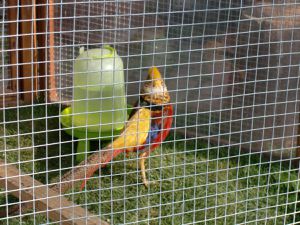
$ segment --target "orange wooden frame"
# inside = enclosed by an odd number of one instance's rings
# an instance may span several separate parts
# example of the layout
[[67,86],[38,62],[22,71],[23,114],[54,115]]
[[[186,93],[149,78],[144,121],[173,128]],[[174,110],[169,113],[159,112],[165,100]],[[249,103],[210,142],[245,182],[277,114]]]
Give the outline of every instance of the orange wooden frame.
[[47,100],[52,102],[58,100],[57,95],[55,79],[54,50],[53,48],[54,44],[54,9],[53,0],[41,0],[37,2],[36,0],[11,0],[7,2],[9,7],[7,12],[8,26],[10,63],[9,65],[11,78],[8,88],[0,98],[0,107],[3,106],[3,101],[5,106],[16,106],[18,101],[27,104],[31,104],[41,95],[47,93]]

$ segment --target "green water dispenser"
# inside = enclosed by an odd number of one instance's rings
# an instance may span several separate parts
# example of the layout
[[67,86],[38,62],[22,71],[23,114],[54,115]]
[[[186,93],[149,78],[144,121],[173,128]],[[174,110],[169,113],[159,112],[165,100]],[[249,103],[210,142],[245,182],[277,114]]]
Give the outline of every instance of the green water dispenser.
[[[73,117],[73,126],[86,129],[86,132],[99,133],[99,136],[103,135],[107,135],[111,136],[114,131],[118,132],[124,127],[127,116],[127,107],[125,92],[124,72],[122,59],[118,55],[115,49],[109,46],[104,46],[101,48],[93,49],[85,51],[82,48],[79,55],[76,59],[74,64],[73,97],[72,111]],[[89,143],[85,143],[78,151],[85,151],[86,147]]]

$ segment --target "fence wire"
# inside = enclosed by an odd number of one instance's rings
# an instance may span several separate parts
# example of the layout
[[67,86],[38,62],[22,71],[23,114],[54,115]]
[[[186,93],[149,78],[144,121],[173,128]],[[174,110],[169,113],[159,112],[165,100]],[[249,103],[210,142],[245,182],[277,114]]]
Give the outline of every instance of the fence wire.
[[[98,1],[80,0],[5,1],[0,0],[1,43],[0,66],[0,224],[100,224],[100,220],[105,224],[167,224],[300,224],[298,191],[299,185],[298,171],[300,155],[299,120],[300,3],[295,0],[276,1],[236,0],[217,1],[198,0]],[[80,190],[80,183],[88,174],[76,179],[73,174],[72,185],[65,191],[57,187],[64,184],[63,176],[94,152],[100,152],[118,137],[132,111],[138,107],[135,102],[141,102],[148,69],[155,65],[161,73],[172,101],[165,104],[173,107],[173,123],[171,129],[159,124],[153,128],[171,132],[166,139],[158,142],[158,146],[145,161],[148,186],[143,185],[139,152],[115,156],[104,168],[99,168],[87,182],[85,189]],[[112,47],[116,52],[112,60],[107,60],[105,51],[112,51]],[[144,134],[138,128],[134,131],[139,138]],[[118,151],[140,146],[121,146]],[[144,141],[141,145],[149,148],[152,144]],[[165,120],[169,117],[161,114],[158,119]],[[157,122],[152,119],[151,126]]]

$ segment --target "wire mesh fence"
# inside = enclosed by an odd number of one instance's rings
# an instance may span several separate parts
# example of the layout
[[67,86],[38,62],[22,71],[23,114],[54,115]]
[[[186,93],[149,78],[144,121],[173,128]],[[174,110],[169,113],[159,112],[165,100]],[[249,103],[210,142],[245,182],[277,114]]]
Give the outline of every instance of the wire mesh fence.
[[[1,0],[0,5],[1,33],[0,124],[0,224],[296,224],[300,223],[298,196],[299,185],[298,176],[300,151],[299,132],[299,21],[300,3],[296,1],[236,1],[176,0],[148,1],[130,0],[126,1],[50,0]],[[86,187],[81,190],[80,183],[86,179]],[[159,77],[154,67],[160,71],[163,81]],[[101,167],[91,173],[96,164]]]

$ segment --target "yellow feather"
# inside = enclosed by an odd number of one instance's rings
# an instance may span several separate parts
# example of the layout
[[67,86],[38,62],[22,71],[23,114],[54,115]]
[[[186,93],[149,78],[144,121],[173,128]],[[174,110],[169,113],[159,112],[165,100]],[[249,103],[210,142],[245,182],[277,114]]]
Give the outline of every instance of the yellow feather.
[[139,146],[143,144],[146,140],[150,129],[151,117],[151,111],[148,109],[144,108],[140,108],[130,119],[127,123],[124,130],[120,135],[118,138],[116,138],[110,146],[107,146],[107,148],[118,149],[122,149],[130,151]]
[[148,79],[152,79],[154,80],[161,79],[161,74],[157,67],[153,67],[149,69],[148,72]]

